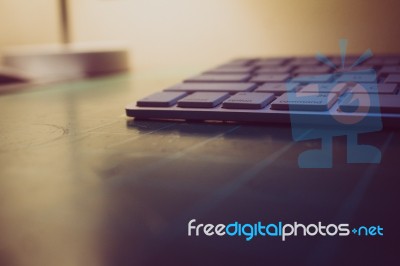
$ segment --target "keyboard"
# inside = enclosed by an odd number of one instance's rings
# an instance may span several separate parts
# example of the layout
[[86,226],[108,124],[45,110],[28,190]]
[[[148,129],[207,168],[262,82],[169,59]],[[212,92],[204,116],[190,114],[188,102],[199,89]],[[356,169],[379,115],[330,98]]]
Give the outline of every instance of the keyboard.
[[244,58],[231,61],[184,80],[180,83],[169,87],[126,106],[126,116],[142,119],[224,121],[267,123],[294,123],[333,125],[339,123],[347,125],[358,124],[367,121],[381,121],[385,127],[398,127],[400,123],[400,55],[375,55],[363,61],[354,56],[347,56],[345,60],[338,56],[331,56],[323,58],[305,57],[257,58]]

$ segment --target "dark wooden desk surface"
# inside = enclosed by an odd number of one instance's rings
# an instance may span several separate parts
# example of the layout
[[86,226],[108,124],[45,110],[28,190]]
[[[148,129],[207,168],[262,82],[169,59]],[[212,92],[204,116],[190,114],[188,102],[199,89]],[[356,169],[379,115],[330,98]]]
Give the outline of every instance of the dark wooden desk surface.
[[[217,264],[265,265],[269,262],[279,265],[290,263],[316,265],[356,265],[362,262],[383,265],[392,265],[399,260],[399,166],[400,136],[398,131],[388,130],[363,137],[361,141],[379,146],[384,154],[380,165],[347,164],[345,160],[345,138],[337,138],[334,142],[334,167],[330,169],[298,169],[297,156],[301,151],[319,145],[318,141],[292,142],[290,127],[274,125],[265,126],[253,125],[184,123],[137,121],[124,117],[124,105],[178,81],[188,73],[164,76],[159,73],[145,73],[132,76],[124,75],[45,86],[34,90],[0,96],[0,265],[206,265]],[[187,237],[187,222],[193,218],[202,223],[226,223],[237,221],[244,223],[283,221],[309,223],[349,223],[353,225],[380,225],[384,227],[384,238],[330,238],[296,237],[284,242],[278,239],[260,238],[247,242],[243,238]]]

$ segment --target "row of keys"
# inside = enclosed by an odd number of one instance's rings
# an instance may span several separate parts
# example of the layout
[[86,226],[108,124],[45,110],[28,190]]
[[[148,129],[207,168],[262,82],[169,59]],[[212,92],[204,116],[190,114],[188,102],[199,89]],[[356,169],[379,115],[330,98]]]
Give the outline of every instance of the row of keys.
[[353,71],[361,71],[366,73],[370,73],[374,71],[378,72],[380,75],[393,74],[400,74],[400,66],[397,65],[393,66],[371,67],[361,66],[356,66],[349,69],[344,70],[340,68],[336,69],[332,69],[331,67],[323,65],[321,66],[294,66],[290,65],[280,66],[238,66],[225,65],[209,70],[202,74],[290,74],[294,75],[305,74],[318,74],[339,73]]
[[205,74],[246,74],[255,73],[260,74],[264,73],[269,74],[278,74],[287,73],[291,72],[295,74],[324,74],[329,73],[333,71],[330,67],[326,66],[297,66],[299,67],[289,65],[287,66],[232,66],[229,65],[225,66],[221,66],[210,70],[205,72]]
[[[284,57],[282,58],[274,58],[262,59],[258,58],[248,59],[237,59],[232,61],[225,64],[225,66],[275,66],[273,67],[285,65],[298,66],[317,66],[323,64],[314,57],[310,57],[288,58]],[[359,65],[366,65],[370,66],[381,65],[400,65],[400,58],[393,56],[376,56],[359,63]],[[344,63],[345,66],[350,66],[354,64],[358,60],[359,56],[346,56],[346,60]],[[329,61],[338,66],[342,66],[342,57],[329,57]]]
[[[188,95],[186,92],[180,92],[166,91],[153,94],[137,102],[137,106],[142,107],[170,107],[176,105],[182,108],[214,108],[222,104],[222,108],[231,109],[261,109],[270,104],[272,110],[310,111],[328,111],[338,100],[339,95],[336,93],[322,93],[318,94],[305,92],[289,93],[285,93],[278,97],[272,93],[252,92],[240,92],[232,96],[228,93],[224,92],[196,92]],[[339,104],[339,109],[345,112],[350,112],[367,110],[371,107],[371,112],[379,112],[380,109],[382,113],[400,113],[400,95],[390,95],[384,94],[379,96],[379,103],[371,102],[368,94],[349,94]],[[353,98],[358,100],[352,100]]]
[[[288,74],[258,74],[254,76],[247,74],[202,74],[185,80],[186,83],[193,82],[249,82],[260,83],[281,82],[285,82],[289,80],[292,82],[298,82],[303,84],[310,83],[324,83],[336,81],[337,82],[347,82],[370,83],[376,83],[377,81],[375,76],[367,73],[362,72],[360,73],[345,73],[340,75],[328,74],[316,75],[312,75],[300,74],[294,77]],[[382,83],[400,83],[400,74],[388,74]]]
[[379,77],[384,77],[390,74],[400,74],[400,58],[387,56],[370,58],[358,64],[353,65],[359,57],[346,57],[346,61],[343,68],[340,57],[335,57],[330,59],[329,66],[323,64],[315,58],[283,58],[261,59],[249,59],[235,60],[205,72],[202,74],[290,74],[293,76],[304,74],[312,75],[347,72],[351,71],[376,72]]
[[298,92],[296,91],[312,93],[334,93],[341,95],[347,91],[355,93],[384,94],[397,94],[399,90],[399,85],[392,83],[384,83],[380,84],[370,83],[363,83],[361,90],[359,83],[354,86],[346,83],[329,84],[331,83],[319,84],[314,84],[302,85],[296,82],[284,83],[274,82],[276,83],[266,83],[259,86],[255,83],[184,83],[176,85],[164,90],[167,91],[172,91],[192,93],[195,92],[224,92],[232,94],[239,92],[263,92],[272,93],[278,96],[286,92]]

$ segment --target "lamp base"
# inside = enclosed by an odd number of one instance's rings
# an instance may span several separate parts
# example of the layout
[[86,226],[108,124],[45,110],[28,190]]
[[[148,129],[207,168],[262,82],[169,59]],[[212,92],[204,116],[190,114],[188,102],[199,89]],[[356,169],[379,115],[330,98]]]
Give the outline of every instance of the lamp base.
[[53,45],[21,46],[5,49],[3,52],[3,65],[17,69],[37,80],[47,80],[51,81],[104,75],[119,72],[123,72],[129,70],[129,53],[126,45],[113,43],[70,43],[72,44]]

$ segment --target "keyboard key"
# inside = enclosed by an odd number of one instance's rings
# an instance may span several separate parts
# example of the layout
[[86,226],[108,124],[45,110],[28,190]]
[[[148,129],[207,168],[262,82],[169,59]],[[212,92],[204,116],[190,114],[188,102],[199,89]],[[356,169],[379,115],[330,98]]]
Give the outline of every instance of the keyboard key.
[[258,85],[254,83],[182,83],[169,88],[165,89],[165,91],[169,91],[192,92],[226,92],[231,93],[242,92],[246,92],[254,90]]
[[[350,69],[350,71],[355,72],[356,72],[359,74],[371,74],[375,73],[377,69],[376,67],[366,66],[355,66]],[[338,69],[334,72],[342,75],[344,74],[348,74],[349,72],[349,70],[347,69]]]
[[297,68],[296,68],[293,73],[298,74],[324,74],[329,73],[333,70],[330,67],[326,66],[301,66]]
[[384,82],[387,83],[400,83],[400,74],[390,74],[385,80]]
[[291,85],[288,85],[288,83],[266,83],[256,89],[255,92],[265,92],[272,93],[278,96],[289,91],[297,91],[298,87],[299,89],[299,84],[297,83],[289,83]]
[[366,61],[366,64],[373,65],[386,65],[388,66],[393,65],[397,65],[400,63],[400,59],[399,58],[389,57],[375,57],[377,58],[372,58]]
[[304,111],[328,111],[331,107],[338,99],[337,94],[333,93],[323,94],[317,94],[319,95],[308,93],[285,93],[274,101],[273,101],[271,105],[271,109],[276,110]]
[[225,66],[223,65],[216,68],[214,69],[217,70],[224,70],[241,71],[245,71],[250,72],[256,69],[256,67],[254,66],[249,65],[241,66]]
[[224,101],[222,106],[223,108],[232,109],[262,109],[275,99],[275,96],[271,93],[266,93],[246,92],[241,92],[243,93],[238,93],[232,96],[228,99]]
[[351,90],[352,93],[365,94],[397,94],[398,90],[398,85],[389,83],[387,84],[376,84],[370,83],[368,84],[356,84]]
[[[330,58],[330,62],[332,62],[338,69],[342,69],[342,61],[341,57],[332,57],[334,58]],[[358,59],[351,60],[353,59],[351,59],[346,56],[346,60],[344,64],[345,69],[346,68],[348,68]]]
[[279,66],[285,63],[288,60],[285,58],[270,58],[268,59],[262,59],[258,61],[253,65],[263,67],[270,66]]
[[375,58],[371,58],[366,61],[365,62],[366,65],[382,65],[384,64],[384,60],[386,59],[379,57],[373,57]]
[[400,58],[386,58],[384,61],[384,65],[399,65],[400,63]]
[[382,113],[400,113],[400,95],[381,95],[379,96],[380,100],[380,109]]
[[338,84],[310,84],[303,87],[300,91],[301,92],[308,93],[312,93],[316,94],[319,93],[335,93],[339,96],[343,94],[347,89],[347,84],[345,83],[340,83]]
[[197,108],[212,108],[217,106],[223,102],[223,101],[229,97],[229,93],[217,92],[196,92],[178,101],[178,107]]
[[201,73],[206,75],[211,74],[249,74],[252,72],[247,71],[231,69],[215,69]]
[[379,96],[379,106],[376,102],[371,102],[368,94],[351,94],[346,97],[339,105],[339,109],[344,112],[361,112],[365,113],[369,112],[384,113],[400,113],[400,95],[389,95],[385,94]]
[[290,72],[293,68],[293,66],[265,66],[256,70],[256,73],[261,74],[284,74]]
[[320,65],[320,61],[313,57],[305,57],[303,58],[296,58],[289,62],[289,65],[296,66],[315,66]]
[[244,82],[249,80],[250,76],[251,75],[245,74],[220,74],[222,75],[216,74],[203,74],[188,79],[183,81],[186,82]]
[[[378,69],[382,67],[382,65],[381,64],[377,65],[379,64],[371,64],[367,62],[362,62],[364,63],[360,64],[360,66],[368,68]],[[353,67],[349,66],[348,67],[350,71],[353,70]]]
[[365,83],[375,83],[376,81],[376,77],[374,74],[370,74],[366,72],[360,73],[361,72],[357,72],[357,74],[351,74],[353,73],[345,74],[342,75],[335,81],[340,82],[346,82]]
[[252,65],[220,65],[214,68],[221,69],[228,68],[235,69],[246,70],[250,71],[255,69],[256,67]]
[[266,82],[283,82],[287,80],[290,77],[289,74],[261,74],[254,77],[249,81],[253,82],[257,82],[259,83]]
[[381,74],[400,74],[400,66],[385,66],[378,72]]
[[169,107],[175,105],[178,100],[186,96],[188,94],[184,92],[158,92],[160,93],[156,93],[137,101],[137,106],[142,107]]
[[305,83],[322,83],[329,82],[333,80],[333,75],[331,74],[325,74],[321,75],[317,75],[313,76],[305,75],[300,75],[296,77],[292,78],[292,82]]

